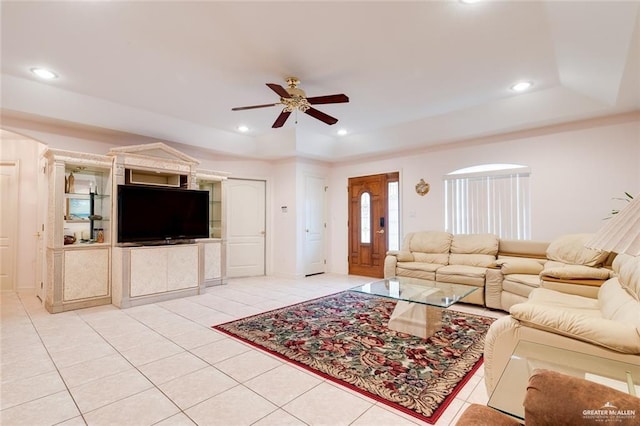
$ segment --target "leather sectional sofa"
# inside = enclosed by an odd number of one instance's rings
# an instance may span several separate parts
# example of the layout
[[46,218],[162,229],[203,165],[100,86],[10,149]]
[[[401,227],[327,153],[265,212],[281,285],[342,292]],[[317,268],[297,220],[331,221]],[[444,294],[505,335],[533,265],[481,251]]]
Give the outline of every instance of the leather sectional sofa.
[[[510,315],[500,318],[491,325],[485,339],[485,385],[489,394],[493,391],[515,348],[520,341],[525,341],[628,363],[640,366],[640,258],[626,255],[618,255],[612,263],[614,276],[606,281],[600,288],[596,299],[562,292],[545,288],[534,289],[525,302],[513,305],[510,310]],[[555,360],[570,370],[574,361],[569,357]]]
[[398,277],[409,277],[438,282],[464,284],[480,287],[482,291],[476,291],[461,301],[484,306],[489,308],[507,311],[515,304],[525,302],[532,290],[542,287],[596,299],[599,288],[612,274],[610,265],[614,257],[608,253],[586,248],[584,244],[591,238],[591,234],[573,234],[563,236],[549,243],[532,241],[502,240],[491,234],[454,235],[439,231],[423,231],[406,234],[401,250],[388,252],[385,259],[384,278]]
[[[490,396],[518,343],[526,341],[629,363],[640,366],[640,256],[614,255],[584,247],[591,234],[565,235],[549,243],[529,241],[500,240],[493,235],[468,235],[456,236],[441,232],[426,232],[407,234],[401,250],[388,253],[385,259],[385,277],[404,276],[433,281],[475,285],[483,289],[470,294],[475,298],[462,301],[510,312],[490,325],[485,341],[485,385]],[[557,361],[567,363],[567,369],[571,368],[571,358]]]

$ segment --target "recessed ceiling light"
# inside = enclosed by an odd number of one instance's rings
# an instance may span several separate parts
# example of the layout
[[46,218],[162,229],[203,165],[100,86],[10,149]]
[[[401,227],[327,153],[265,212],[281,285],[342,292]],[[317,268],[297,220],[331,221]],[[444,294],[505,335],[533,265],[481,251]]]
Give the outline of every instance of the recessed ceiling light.
[[522,81],[517,83],[516,83],[511,86],[511,90],[517,92],[521,92],[525,91],[529,89],[534,85],[531,81]]
[[480,2],[482,0],[459,0],[460,3],[467,4],[472,4]]
[[241,125],[237,127],[237,130],[244,133],[245,132],[249,131],[249,127],[245,125]]
[[346,129],[341,129],[337,131],[337,133],[339,136],[343,136],[347,134],[348,133]]
[[58,77],[58,75],[54,72],[44,68],[37,67],[29,69],[31,72],[40,78],[43,79],[49,80],[54,79]]

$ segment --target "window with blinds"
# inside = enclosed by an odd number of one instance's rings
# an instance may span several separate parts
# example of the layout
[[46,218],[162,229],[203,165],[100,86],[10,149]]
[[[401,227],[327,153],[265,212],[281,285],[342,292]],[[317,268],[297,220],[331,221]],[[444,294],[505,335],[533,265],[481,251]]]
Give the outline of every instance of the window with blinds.
[[461,169],[444,176],[445,194],[445,227],[448,232],[455,234],[486,233],[492,233],[504,239],[530,239],[531,230],[529,182],[530,172],[527,166],[508,164],[490,164]]

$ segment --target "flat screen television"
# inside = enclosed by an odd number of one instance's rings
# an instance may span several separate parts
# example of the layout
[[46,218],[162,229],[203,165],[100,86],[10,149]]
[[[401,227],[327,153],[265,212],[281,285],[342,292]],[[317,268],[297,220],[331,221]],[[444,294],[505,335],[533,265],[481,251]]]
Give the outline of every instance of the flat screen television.
[[139,185],[119,185],[117,192],[117,242],[122,243],[148,243],[169,242],[209,237],[209,191],[189,190],[176,188],[158,187]]

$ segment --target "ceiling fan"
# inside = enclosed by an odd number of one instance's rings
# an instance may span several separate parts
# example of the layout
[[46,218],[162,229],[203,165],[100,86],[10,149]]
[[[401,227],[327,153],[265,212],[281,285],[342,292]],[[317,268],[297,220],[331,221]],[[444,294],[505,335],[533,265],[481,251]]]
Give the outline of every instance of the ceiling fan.
[[257,105],[231,108],[234,111],[261,108],[279,105],[284,105],[284,108],[273,124],[271,128],[278,128],[283,126],[291,113],[296,110],[303,112],[329,125],[334,124],[339,120],[312,107],[311,105],[349,102],[349,98],[343,94],[339,94],[311,97],[306,97],[305,92],[297,87],[300,83],[299,79],[295,77],[288,77],[286,80],[288,87],[286,88],[278,84],[270,83],[265,84],[280,96],[280,102],[269,104]]

